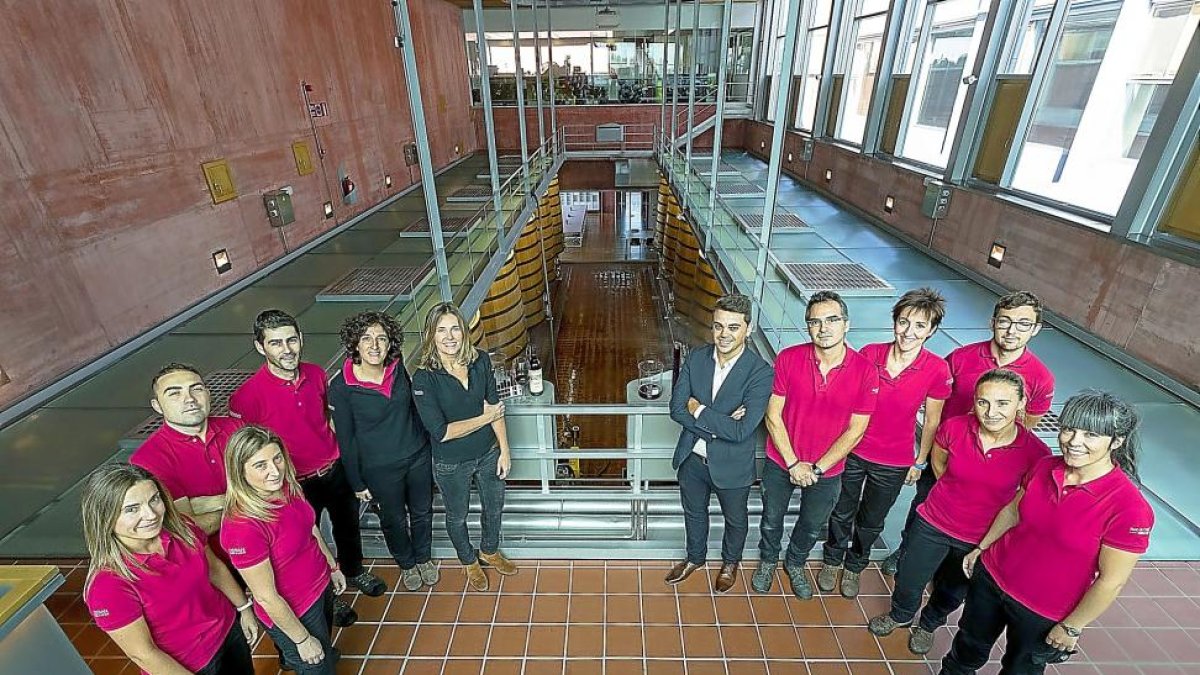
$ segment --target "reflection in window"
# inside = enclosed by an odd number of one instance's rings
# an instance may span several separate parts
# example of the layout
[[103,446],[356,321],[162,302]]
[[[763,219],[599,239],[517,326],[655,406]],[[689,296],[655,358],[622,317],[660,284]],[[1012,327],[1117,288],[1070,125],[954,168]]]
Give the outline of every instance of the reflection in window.
[[795,128],[811,131],[815,122],[816,107],[823,68],[832,8],[832,0],[819,0],[809,5],[809,10],[802,9],[801,35],[796,52],[795,74],[800,77],[800,91],[794,94],[797,98],[798,104],[793,114],[793,124]]
[[886,14],[879,14],[868,18],[854,20],[853,28],[854,34],[853,48],[843,89],[844,95],[838,118],[837,138],[856,144],[862,142],[873,89],[875,83],[886,18]]
[[1054,46],[1049,70],[1038,93],[1031,123],[1018,157],[1011,187],[1104,214],[1114,214],[1120,204],[1187,45],[1200,20],[1200,0],[1140,0],[1131,3],[1120,0],[1070,0],[1059,43]]

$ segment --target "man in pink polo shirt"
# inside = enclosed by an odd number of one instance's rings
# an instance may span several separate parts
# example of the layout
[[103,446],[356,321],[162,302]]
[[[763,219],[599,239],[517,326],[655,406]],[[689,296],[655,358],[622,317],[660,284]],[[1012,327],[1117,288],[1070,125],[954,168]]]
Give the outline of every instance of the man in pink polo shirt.
[[163,483],[179,511],[188,515],[209,535],[219,530],[226,489],[224,453],[229,437],[245,424],[238,419],[222,416],[210,416],[210,395],[200,374],[193,366],[180,363],[168,363],[152,377],[151,408],[163,417],[163,424],[136,449],[129,461],[149,471]]
[[[947,358],[953,380],[951,393],[943,408],[941,419],[948,419],[972,412],[975,385],[980,375],[995,368],[1003,368],[1021,375],[1026,387],[1026,409],[1021,424],[1031,430],[1050,409],[1053,400],[1055,381],[1052,372],[1028,347],[1029,342],[1041,331],[1043,306],[1037,295],[1027,291],[1014,291],[1003,296],[996,302],[990,326],[993,333],[992,339],[962,346],[951,352]],[[936,480],[932,471],[924,471],[917,483],[917,488],[906,519],[904,531],[908,530],[914,520],[917,507],[925,501]],[[880,565],[885,574],[895,574],[899,559],[903,554],[905,544],[902,539],[901,545]]]
[[[280,310],[270,308],[257,315],[254,326],[254,345],[265,360],[264,365],[233,394],[230,400],[230,411],[247,422],[268,428],[281,438],[293,462],[301,488],[320,520],[322,511],[328,511],[332,526],[338,562],[349,583],[371,597],[383,595],[387,584],[364,568],[358,511],[358,500],[347,478],[329,419],[325,373],[321,367],[300,361],[303,339],[295,318]],[[349,621],[350,608],[339,601],[337,624]]]
[[776,358],[774,384],[765,419],[769,435],[762,479],[763,512],[760,522],[760,563],[750,583],[756,592],[769,593],[781,549],[784,518],[796,486],[802,490],[800,512],[790,538],[784,563],[794,595],[807,600],[814,594],[803,565],[828,520],[839,493],[844,460],[863,437],[876,404],[879,385],[875,366],[844,343],[850,322],[848,308],[838,293],[823,291],[810,296],[806,309],[806,325],[812,342],[783,349]]

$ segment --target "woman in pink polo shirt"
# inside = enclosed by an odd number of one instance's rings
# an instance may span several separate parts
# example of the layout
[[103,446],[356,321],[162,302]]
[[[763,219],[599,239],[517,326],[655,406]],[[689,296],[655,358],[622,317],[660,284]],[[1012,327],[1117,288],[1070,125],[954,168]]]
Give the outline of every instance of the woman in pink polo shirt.
[[962,570],[962,560],[984,536],[997,513],[1015,496],[1026,474],[1038,461],[1052,454],[1048,446],[1016,421],[1025,407],[1026,395],[1022,376],[1008,370],[996,369],[984,373],[976,382],[973,413],[942,421],[934,440],[931,463],[938,480],[904,535],[909,546],[900,561],[890,611],[869,620],[868,629],[879,637],[891,634],[896,628],[910,626],[921,604],[922,594],[932,579],[934,589],[908,639],[911,652],[925,655],[933,646],[933,631],[946,623],[947,616],[962,604],[969,584]]
[[1042,673],[1046,664],[1067,659],[1083,630],[1109,607],[1129,578],[1139,557],[1147,550],[1155,514],[1137,486],[1138,414],[1134,406],[1106,392],[1087,391],[1068,399],[1060,416],[1059,444],[1063,455],[1041,460],[1027,476],[1019,493],[996,517],[980,543],[963,560],[963,572],[972,578],[965,609],[951,650],[943,660],[941,672],[956,675],[972,673],[984,665],[1001,632],[1007,634],[1001,674]]
[[282,662],[299,673],[333,675],[338,655],[331,642],[335,596],[345,590],[346,580],[317,530],[315,514],[296,481],[295,471],[278,436],[267,429],[251,425],[238,430],[230,439],[226,449],[227,492],[220,541],[253,594],[256,613],[280,651]]
[[96,469],[86,480],[82,494],[83,533],[91,560],[83,598],[95,622],[143,672],[158,675],[253,675],[250,646],[258,637],[259,627],[247,598],[228,569],[213,554],[203,530],[176,510],[173,502],[157,479],[141,467],[112,463]]

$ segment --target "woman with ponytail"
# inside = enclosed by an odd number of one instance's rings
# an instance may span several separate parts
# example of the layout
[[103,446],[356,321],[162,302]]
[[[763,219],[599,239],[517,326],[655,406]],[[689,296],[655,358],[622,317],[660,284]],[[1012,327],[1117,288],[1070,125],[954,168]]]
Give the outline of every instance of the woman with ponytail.
[[1043,673],[1046,664],[1064,661],[1073,653],[1082,631],[1109,607],[1131,575],[1137,561],[1147,549],[1155,515],[1136,484],[1139,417],[1133,405],[1107,392],[1087,391],[1068,399],[1060,418],[1059,444],[1063,454],[1040,461],[1028,474],[1018,495],[1001,511],[976,549],[963,558],[963,569],[972,582],[951,651],[943,659],[941,672],[953,675],[972,673],[984,665],[1001,632],[1008,637],[1000,674]]

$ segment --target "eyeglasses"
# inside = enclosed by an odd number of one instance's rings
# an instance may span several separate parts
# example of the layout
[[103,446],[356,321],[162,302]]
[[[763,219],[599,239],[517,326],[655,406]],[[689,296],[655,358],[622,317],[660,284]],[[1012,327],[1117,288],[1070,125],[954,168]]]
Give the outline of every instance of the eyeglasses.
[[1002,330],[1007,330],[1011,327],[1015,327],[1018,332],[1026,333],[1031,331],[1039,323],[1026,320],[1014,321],[1006,317],[1002,317],[993,320],[995,328]]
[[818,328],[824,325],[831,326],[835,326],[843,322],[844,317],[840,316],[831,316],[823,319],[808,319],[805,323],[810,328]]

